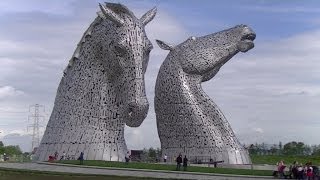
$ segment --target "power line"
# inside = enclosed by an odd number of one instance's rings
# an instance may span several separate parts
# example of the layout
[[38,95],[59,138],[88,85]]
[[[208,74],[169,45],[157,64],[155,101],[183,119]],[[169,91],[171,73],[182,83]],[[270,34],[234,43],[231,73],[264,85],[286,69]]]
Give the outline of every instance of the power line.
[[40,120],[44,121],[44,116],[40,113],[41,109],[43,114],[45,111],[45,106],[39,104],[29,105],[29,112],[31,113],[28,117],[28,121],[32,120],[32,123],[28,125],[28,129],[27,129],[29,132],[29,126],[32,130],[32,147],[31,151],[33,151],[35,147],[38,147],[40,143],[40,134],[39,130],[40,126]]

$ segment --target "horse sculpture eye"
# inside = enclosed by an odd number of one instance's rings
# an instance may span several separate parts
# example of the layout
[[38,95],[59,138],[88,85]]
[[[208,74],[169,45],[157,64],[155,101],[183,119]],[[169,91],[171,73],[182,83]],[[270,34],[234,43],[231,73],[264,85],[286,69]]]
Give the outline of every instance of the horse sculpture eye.
[[145,74],[146,71],[149,59],[150,58],[148,58],[151,51],[153,47],[152,46],[148,48],[144,51],[144,57],[146,57],[143,61],[143,71]]
[[145,51],[145,55],[149,55],[152,49],[153,48],[149,48]]
[[121,57],[125,56],[125,55],[127,52],[128,51],[124,48],[119,46],[116,46],[114,47],[116,55]]

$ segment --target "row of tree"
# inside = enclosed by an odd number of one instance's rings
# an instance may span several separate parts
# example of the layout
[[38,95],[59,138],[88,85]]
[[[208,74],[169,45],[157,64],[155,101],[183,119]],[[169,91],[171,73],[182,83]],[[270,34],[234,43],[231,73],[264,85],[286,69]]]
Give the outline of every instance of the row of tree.
[[248,150],[251,156],[252,155],[302,155],[320,155],[320,145],[312,145],[312,146],[304,144],[303,142],[299,142],[293,141],[287,143],[283,145],[280,141],[279,144],[268,145],[264,143],[258,144],[259,143],[248,145],[250,146],[245,146]]
[[[319,155],[320,157],[320,145],[312,145],[312,146],[304,144],[305,143],[301,142],[292,141],[282,145],[282,143],[270,145],[264,143],[258,144],[258,143],[245,146],[248,150],[250,155]],[[161,159],[162,153],[160,148],[155,149],[151,147],[151,148],[147,149],[143,149],[142,156],[143,161],[157,161]],[[2,156],[5,152],[8,156],[15,155],[19,155],[23,154],[19,146],[17,145],[15,146],[11,145],[5,146],[1,140],[0,142],[0,153]]]
[[3,155],[4,153],[9,156],[14,155],[19,155],[23,154],[19,146],[17,145],[14,146],[12,145],[5,146],[1,140],[0,142],[0,155]]
[[[304,156],[309,155],[320,156],[320,145],[307,145],[302,142],[291,141],[283,145],[281,141],[279,144],[271,144],[273,145],[263,143],[259,144],[259,143],[253,144],[246,146],[245,144],[245,148],[248,149],[250,155],[275,155]],[[143,149],[142,158],[141,156],[141,161],[155,162],[160,160],[162,155],[161,149],[159,148],[155,149],[151,147],[151,148],[147,149]]]
[[161,149],[159,148],[155,149],[151,147],[151,148],[148,149],[144,148],[143,151],[141,159],[141,161],[148,162],[159,162],[161,158],[162,154]]

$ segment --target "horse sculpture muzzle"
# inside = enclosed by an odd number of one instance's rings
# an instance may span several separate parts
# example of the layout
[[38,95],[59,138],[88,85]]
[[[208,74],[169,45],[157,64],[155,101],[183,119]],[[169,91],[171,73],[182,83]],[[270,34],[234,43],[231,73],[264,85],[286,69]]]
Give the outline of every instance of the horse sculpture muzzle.
[[254,47],[254,45],[253,41],[256,37],[256,35],[251,28],[247,27],[249,26],[244,26],[243,29],[243,34],[241,38],[241,39],[237,45],[238,49],[242,52],[246,52]]
[[137,67],[133,68],[132,67],[132,71],[127,71],[122,75],[128,77],[132,77],[132,78],[124,80],[121,84],[119,84],[122,91],[119,95],[123,97],[123,102],[124,107],[122,116],[124,117],[124,121],[128,126],[132,127],[136,127],[140,126],[143,121],[146,117],[149,109],[149,104],[146,96],[145,89],[144,74],[142,64],[140,58],[132,60],[135,61]]
[[149,105],[148,101],[146,97],[142,97],[137,100],[137,101],[129,103],[128,106],[128,110],[126,120],[126,125],[130,126],[131,127],[136,127],[140,126],[143,121],[146,117],[149,109]]

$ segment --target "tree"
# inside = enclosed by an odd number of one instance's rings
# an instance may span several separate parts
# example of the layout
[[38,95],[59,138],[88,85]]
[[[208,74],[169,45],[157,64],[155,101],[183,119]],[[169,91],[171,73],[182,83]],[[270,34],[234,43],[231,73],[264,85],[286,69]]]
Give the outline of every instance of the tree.
[[4,147],[4,151],[7,155],[11,156],[9,155],[21,155],[22,153],[22,152],[19,146],[17,145],[15,146],[11,145],[10,146],[6,146]]
[[248,148],[249,154],[252,155],[256,155],[257,153],[257,152],[256,148],[254,144],[251,144]]
[[148,151],[145,147],[142,151],[143,151],[141,155],[141,161],[145,162],[149,159],[148,156]]
[[288,143],[283,146],[283,154],[288,155],[304,155],[309,151],[307,146],[305,146],[303,142],[297,142],[293,141]]
[[311,155],[312,154],[312,150],[311,146],[307,145],[304,146],[304,150],[303,154],[306,155]]
[[278,149],[276,144],[272,144],[274,145],[270,148],[270,152],[273,156],[274,155],[278,152],[279,149]]
[[279,146],[280,151],[283,147],[282,146],[282,142],[280,140],[279,145]]
[[265,155],[267,152],[267,147],[265,143],[262,143],[260,146],[261,151],[262,155]]
[[278,154],[281,155],[283,150],[283,146],[281,140],[279,143],[279,147]]
[[150,161],[155,161],[156,159],[156,150],[155,149],[151,147],[152,148],[149,148],[148,152],[148,156]]
[[320,145],[315,145],[311,146],[312,155],[315,156],[320,156]]
[[4,145],[2,141],[0,141],[0,154],[1,154],[5,153],[5,149]]

